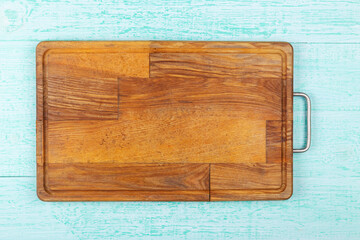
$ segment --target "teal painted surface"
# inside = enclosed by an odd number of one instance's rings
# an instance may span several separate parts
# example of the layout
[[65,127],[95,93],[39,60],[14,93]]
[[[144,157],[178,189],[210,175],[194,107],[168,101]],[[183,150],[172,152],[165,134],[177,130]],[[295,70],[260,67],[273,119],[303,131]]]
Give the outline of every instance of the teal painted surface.
[[[203,0],[137,1],[49,1],[34,0],[30,1],[2,0],[0,4],[0,230],[0,239],[233,239],[360,239],[360,13],[360,1],[207,1]],[[294,193],[291,199],[286,201],[195,203],[145,203],[141,202],[45,203],[37,200],[35,188],[35,46],[41,40],[145,40],[149,39],[181,40],[290,41],[294,47],[294,90],[307,92],[313,100],[313,144],[308,153],[294,155]],[[300,99],[295,99],[294,131],[295,145],[300,147],[304,141],[304,102]]]

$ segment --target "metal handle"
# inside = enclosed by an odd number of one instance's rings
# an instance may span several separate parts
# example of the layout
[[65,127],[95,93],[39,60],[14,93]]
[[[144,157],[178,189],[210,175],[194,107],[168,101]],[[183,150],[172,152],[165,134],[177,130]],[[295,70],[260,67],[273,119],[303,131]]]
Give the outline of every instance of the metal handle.
[[304,97],[307,103],[307,140],[306,147],[301,149],[293,149],[293,152],[296,153],[301,153],[305,152],[310,148],[311,140],[311,102],[309,97],[307,94],[300,92],[295,92],[294,91],[293,96],[299,96]]

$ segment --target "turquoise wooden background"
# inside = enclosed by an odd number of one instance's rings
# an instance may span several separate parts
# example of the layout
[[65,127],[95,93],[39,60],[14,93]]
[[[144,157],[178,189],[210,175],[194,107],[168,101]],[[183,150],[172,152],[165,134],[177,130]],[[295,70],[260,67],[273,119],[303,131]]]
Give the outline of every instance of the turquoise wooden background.
[[[140,1],[96,0],[64,1],[40,0],[15,1],[1,0],[0,5],[0,239],[223,239],[360,239],[360,4],[359,0],[332,1],[232,0],[166,0]],[[308,153],[294,155],[294,193],[291,199],[286,201],[230,202],[207,203],[149,202],[44,203],[37,199],[35,187],[35,48],[38,42],[45,40],[229,40],[252,41],[288,41],[292,43],[295,51],[294,88],[309,94],[313,101],[313,144]],[[301,146],[304,141],[304,103],[298,98],[295,102],[295,145]]]

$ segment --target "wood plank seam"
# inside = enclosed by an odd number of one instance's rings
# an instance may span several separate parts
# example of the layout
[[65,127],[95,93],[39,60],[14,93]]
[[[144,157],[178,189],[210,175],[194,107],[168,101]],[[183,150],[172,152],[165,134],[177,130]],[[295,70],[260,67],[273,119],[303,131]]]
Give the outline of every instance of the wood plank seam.
[[[219,52],[219,49],[192,49],[186,50],[179,48],[180,49],[158,48],[149,48],[148,52],[158,53],[159,52],[168,52],[175,53],[179,52],[183,53],[188,51],[188,53],[214,52],[219,53],[217,52],[230,53],[235,51],[239,51],[239,49],[233,49],[229,48],[224,50],[222,48]],[[265,54],[277,54],[281,56],[282,60],[282,66],[284,70],[284,63],[285,65],[285,71],[282,72],[283,75],[281,83],[282,83],[282,94],[285,94],[285,101],[282,96],[282,122],[286,123],[287,116],[286,107],[287,106],[286,101],[287,99],[286,94],[286,79],[287,81],[286,72],[287,68],[286,65],[286,61],[287,60],[283,61],[284,55],[286,59],[286,54],[280,49],[276,49],[274,52]],[[282,182],[286,182],[286,169],[286,162],[284,162],[284,158],[287,154],[286,149],[285,140],[282,144],[282,162],[281,164]],[[45,87],[41,90],[43,90],[43,102],[46,104],[43,104],[44,116],[47,116],[48,107],[46,101],[48,95],[47,90],[47,83],[43,81]],[[117,78],[117,120],[120,116],[120,80],[121,79]],[[259,51],[273,51],[268,49],[264,50],[265,49],[244,49],[243,51],[248,53],[250,52],[255,53],[259,53]],[[45,151],[44,154],[45,156],[43,160],[44,161],[43,170],[45,171],[47,166],[45,161],[47,149],[46,144],[46,139],[42,144]],[[282,135],[286,137],[287,128],[287,124],[282,124]],[[210,181],[211,177],[210,175],[211,163],[207,163],[209,164],[209,201],[211,198]],[[45,120],[43,126],[46,130],[48,128],[47,123],[49,121]],[[44,172],[43,178],[44,184],[46,180],[46,173]],[[47,139],[45,132],[43,138]],[[151,75],[150,68],[149,69],[149,75]],[[150,62],[150,53],[148,56]],[[136,52],[142,52],[140,51],[133,51]],[[61,49],[62,52],[65,49]],[[73,52],[73,49],[69,50]],[[106,52],[106,49],[102,50]],[[87,51],[91,53],[91,50]],[[44,52],[49,51],[48,49]]]

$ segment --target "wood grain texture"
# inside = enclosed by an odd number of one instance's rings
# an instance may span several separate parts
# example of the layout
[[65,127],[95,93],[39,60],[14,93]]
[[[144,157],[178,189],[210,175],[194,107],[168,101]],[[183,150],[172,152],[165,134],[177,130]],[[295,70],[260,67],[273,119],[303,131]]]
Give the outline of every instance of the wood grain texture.
[[[1,179],[0,190],[0,234],[3,239],[66,239],[140,239],[144,238],[169,239],[359,239],[360,212],[359,151],[360,101],[359,80],[360,46],[357,42],[359,33],[359,1],[293,1],[285,3],[276,1],[151,1],[79,1],[21,1],[5,0],[0,3],[0,138]],[[294,47],[294,90],[307,92],[313,100],[313,138],[311,150],[304,154],[294,154],[294,193],[292,198],[286,201],[218,202],[207,203],[199,202],[110,203],[106,202],[62,203],[43,203],[36,198],[35,169],[35,81],[35,48],[38,41],[47,40],[135,40],[157,39],[168,40],[209,40],[290,41]],[[300,147],[304,142],[304,129],[303,102],[295,97],[294,111],[294,147]]]
[[220,190],[232,190],[237,189],[241,190],[252,189],[279,189],[281,186],[281,165],[279,164],[258,163],[252,164],[241,164],[243,163],[235,164],[224,163],[222,164],[211,164],[211,191]]
[[[151,77],[169,77],[178,76],[190,78],[204,77],[211,78],[222,77],[235,78],[245,78],[265,80],[267,78],[278,78],[282,76],[281,61],[281,55],[268,54],[258,55],[242,53],[206,53],[202,54],[184,53],[150,53],[150,69]],[[243,65],[247,65],[246,69]]]
[[[320,239],[328,238],[335,239],[357,239],[360,233],[358,227],[360,213],[359,204],[360,181],[356,174],[348,170],[345,174],[330,178],[323,176],[318,167],[304,161],[297,161],[294,170],[299,172],[316,167],[319,176],[294,176],[295,187],[293,197],[286,201],[201,202],[107,202],[45,203],[36,198],[36,190],[35,177],[22,177],[2,178],[0,201],[1,205],[0,232],[3,239],[57,239],[60,234],[62,239],[89,239],[128,238],[139,239],[148,237],[163,239],[181,238],[186,239],[222,239],[226,238],[295,239],[299,238]],[[332,204],[327,203],[331,198]],[[281,230],[274,232],[274,228]],[[21,232],[16,230],[21,227]],[[243,230],[239,231],[240,226]]]
[[119,93],[118,84],[118,76],[139,76],[148,77],[149,57],[147,53],[122,54],[109,52],[82,52],[62,51],[51,49],[44,53],[43,58],[45,64],[44,75],[47,98],[47,113],[44,119],[55,120],[94,119],[118,119],[118,97]]
[[283,138],[281,134],[282,128],[282,123],[283,122],[274,120],[276,121],[268,120],[270,121],[266,121],[266,147],[267,145],[266,152],[266,162],[269,163],[277,163],[281,162],[282,153],[281,150],[283,141],[282,138]]
[[85,190],[97,191],[102,190],[106,191],[125,190],[178,190],[202,190],[206,191],[209,187],[209,164],[103,164],[55,164],[47,165],[47,171],[51,171],[47,181],[49,183],[46,188],[52,191],[60,191],[64,190],[77,191]]
[[[37,46],[37,110],[38,144],[37,150],[38,178],[38,195],[43,200],[208,200],[231,200],[260,199],[277,199],[289,198],[292,186],[292,122],[292,47],[288,43],[216,42],[43,42]],[[266,165],[267,159],[275,158],[268,149],[276,135],[284,140],[274,154],[281,154],[276,166]],[[279,184],[275,191],[263,193],[259,183],[251,184],[263,172],[262,181]],[[237,168],[215,168],[214,183],[215,188],[211,190],[212,175],[210,169],[213,163],[220,164],[234,163],[242,171],[232,171]],[[279,132],[269,132],[266,125],[269,120],[281,122]],[[243,180],[235,184],[230,182],[228,177],[236,174],[243,175]],[[145,164],[182,164],[183,168],[151,166]],[[249,184],[243,184],[247,178]],[[184,191],[196,191],[189,194]],[[288,133],[288,138],[281,136]],[[220,182],[222,189],[217,188]]]
[[[357,164],[357,158],[346,151],[357,152],[349,149],[356,149],[356,140],[351,140],[345,136],[354,132],[349,130],[357,128],[356,124],[357,118],[355,113],[360,109],[360,94],[354,90],[354,84],[359,78],[360,44],[302,44],[294,43],[294,90],[308,92],[314,103],[312,109],[314,117],[313,126],[315,130],[314,135],[318,133],[319,139],[324,142],[320,153],[311,151],[306,154],[306,159],[318,167],[312,168],[307,168],[299,173],[303,176],[325,174],[330,171],[334,175],[339,174],[331,170],[328,162],[334,162],[338,157],[350,160],[345,163],[348,169],[352,169],[352,165]],[[27,41],[0,42],[0,58],[7,61],[0,61],[1,71],[1,82],[2,90],[0,122],[1,136],[0,152],[2,161],[0,176],[35,176],[36,172],[34,164],[36,143],[34,122],[36,118],[35,106],[36,90],[34,83],[35,79],[35,49],[38,42]],[[294,120],[295,131],[294,135],[295,147],[301,147],[304,142],[304,133],[303,129],[304,123],[303,117],[299,116]],[[304,111],[301,99],[295,98],[294,111],[299,114]],[[331,142],[343,143],[341,151],[333,148]],[[346,170],[339,166],[335,166],[340,175],[345,174]],[[332,123],[338,126],[346,125],[347,127],[331,128]],[[302,155],[294,155],[297,159],[303,159]],[[326,168],[322,171],[316,171],[322,167]],[[336,140],[337,136],[341,138],[340,142]],[[341,114],[345,115],[344,119],[340,118]],[[331,129],[326,133],[324,129]],[[336,51],[339,47],[342,51]],[[339,98],[334,98],[335,94]],[[324,136],[324,140],[319,136]]]
[[47,160],[51,163],[61,163],[66,164],[75,162],[82,163],[97,163],[101,162],[114,163],[205,163],[238,162],[266,162],[265,121],[238,120],[214,114],[198,111],[171,110],[171,116],[162,110],[158,112],[147,112],[138,114],[130,113],[126,115],[121,115],[121,121],[49,121],[47,132]]
[[[292,161],[287,161],[287,159],[292,159],[292,151],[288,151],[292,146],[292,141],[288,140],[292,138],[293,134],[292,127],[292,121],[288,121],[286,125],[287,129],[283,137],[282,145],[283,147],[279,149],[273,149],[274,144],[267,141],[267,152],[266,157],[269,157],[269,162],[266,158],[266,164],[211,164],[210,201],[247,200],[272,200],[289,199],[293,193],[293,166]],[[268,156],[269,149],[274,156]],[[282,158],[278,159],[279,151]],[[262,182],[258,180],[262,178]],[[276,159],[276,162],[271,160]],[[236,181],[231,181],[232,178]]]
[[[161,77],[141,78],[119,78],[120,98],[120,113],[134,109],[138,110],[155,108],[160,109],[172,108],[179,109],[200,111],[214,111],[214,115],[220,116],[225,113],[231,117],[259,120],[274,119],[281,119],[282,110],[281,105],[282,96],[281,91],[282,83],[278,80],[282,77],[274,78],[262,78],[259,80],[239,74],[239,77],[207,77],[207,74],[199,72],[202,76],[197,75],[192,75],[195,79],[184,78],[181,73],[176,77],[171,76],[171,74]],[[185,65],[182,71],[187,72]],[[208,71],[211,72],[211,65]]]
[[[359,37],[359,21],[358,14],[360,6],[358,1],[329,0],[318,2],[311,0],[279,2],[275,1],[259,0],[255,2],[248,0],[241,1],[233,0],[217,0],[210,2],[202,1],[198,2],[182,0],[136,1],[124,0],[120,2],[116,0],[104,2],[92,0],[78,3],[66,1],[33,1],[15,2],[8,0],[2,6],[4,23],[1,29],[0,40],[26,40],[41,41],[45,39],[52,40],[117,40],[121,39],[142,40],[152,39],[157,40],[214,40],[223,41],[227,40],[260,41],[281,41],[285,39],[294,42],[348,42],[357,42]],[[8,11],[14,14],[4,14]]]
[[109,120],[118,118],[118,82],[116,78],[98,78],[90,76],[86,77],[74,77],[65,75],[65,77],[50,77],[46,78],[47,86],[47,102],[48,100],[47,110],[48,114],[46,114],[44,119],[49,120],[70,120],[93,119],[100,119]]

